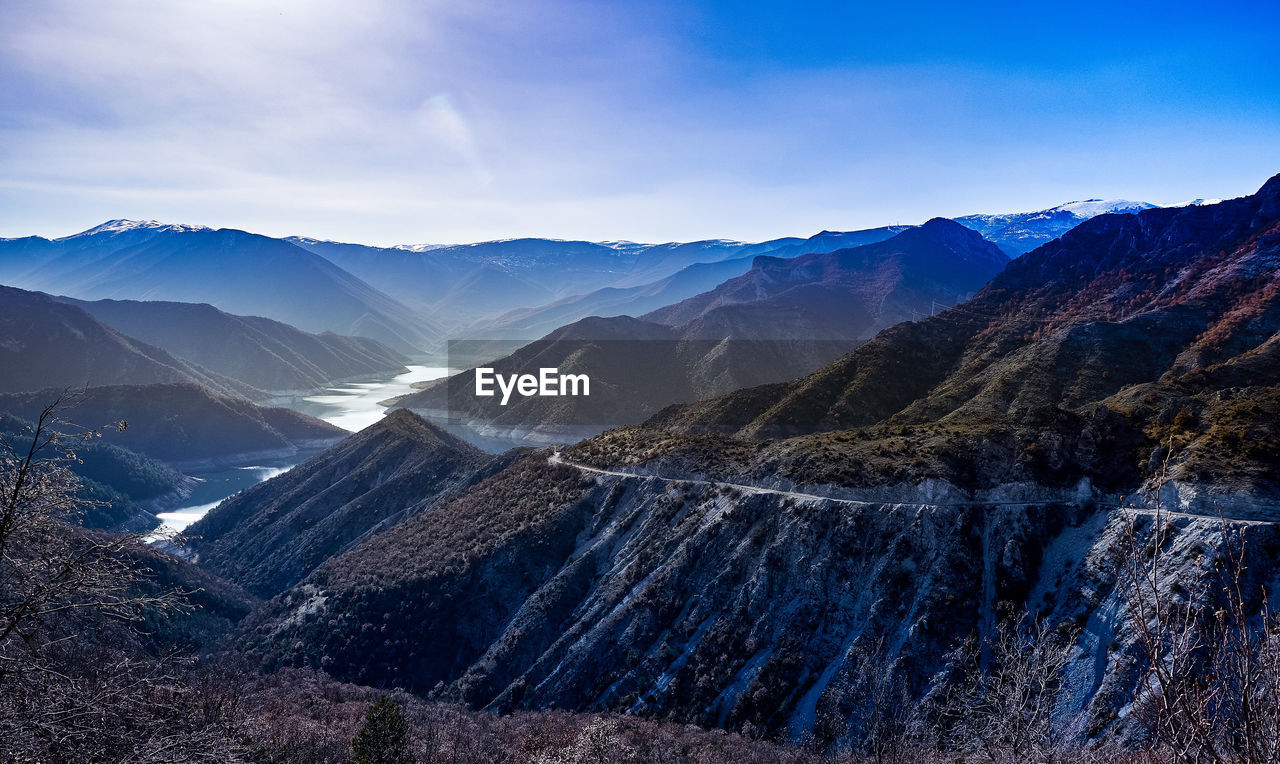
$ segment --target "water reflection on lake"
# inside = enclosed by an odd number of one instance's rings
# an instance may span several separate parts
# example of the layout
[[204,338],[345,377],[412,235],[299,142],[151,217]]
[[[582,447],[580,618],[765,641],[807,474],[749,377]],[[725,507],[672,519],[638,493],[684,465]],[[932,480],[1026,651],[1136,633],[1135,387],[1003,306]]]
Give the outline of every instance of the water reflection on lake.
[[183,506],[157,515],[162,522],[161,532],[180,532],[200,518],[224,499],[239,491],[281,474],[316,452],[301,453],[281,463],[251,465],[230,467],[208,472],[198,472],[190,475],[200,481]]
[[[321,419],[341,428],[354,432],[377,422],[387,411],[378,401],[414,392],[413,383],[446,377],[447,368],[409,365],[403,373],[344,383],[310,395],[286,397],[270,401],[268,405],[286,407]],[[200,481],[193,493],[180,507],[158,515],[162,522],[159,532],[181,532],[229,496],[280,474],[317,454],[320,450],[310,450],[279,460],[232,465],[205,472],[188,473]]]
[[318,394],[298,397],[279,404],[324,420],[339,427],[356,432],[378,421],[386,412],[386,408],[379,405],[380,401],[414,392],[413,383],[438,379],[447,375],[448,369],[442,367],[408,366],[408,371],[387,379],[348,383],[329,388]]

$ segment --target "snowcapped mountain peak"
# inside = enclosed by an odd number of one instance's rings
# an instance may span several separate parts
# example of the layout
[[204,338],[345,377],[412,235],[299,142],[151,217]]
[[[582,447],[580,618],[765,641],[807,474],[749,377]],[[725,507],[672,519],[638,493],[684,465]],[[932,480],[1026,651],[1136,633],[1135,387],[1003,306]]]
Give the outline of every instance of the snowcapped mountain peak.
[[[534,243],[573,244],[580,243],[572,240],[545,238],[517,237],[482,241],[460,244],[406,244],[394,245],[393,249],[415,252],[428,252],[442,249],[465,250],[469,248],[476,249],[486,248],[497,245],[527,242]],[[613,240],[598,242],[585,242],[621,252],[630,252],[654,245],[624,240]]]
[[1197,198],[1191,200],[1178,203],[1162,205],[1167,208],[1173,208],[1199,206],[1206,206],[1218,204],[1224,200],[1220,199],[1211,199]]
[[1089,199],[1070,202],[1051,208],[1045,212],[1063,211],[1083,219],[1091,218],[1102,214],[1119,213],[1131,213],[1153,208],[1157,206],[1146,202],[1138,202],[1126,200],[1113,200]]
[[1010,255],[1017,256],[1059,236],[1084,221],[1100,215],[1113,213],[1130,214],[1154,208],[1158,205],[1121,199],[1111,200],[1092,198],[1067,203],[1034,212],[971,215],[955,218],[956,222],[977,231],[987,239],[994,242]]
[[80,237],[103,234],[116,234],[138,230],[145,230],[187,232],[202,230],[209,230],[207,226],[188,224],[170,224],[155,220],[113,219],[79,233],[57,239],[64,240]]
[[391,248],[394,249],[416,252],[425,252],[443,248],[451,245],[435,244],[425,244],[406,244],[396,245]]

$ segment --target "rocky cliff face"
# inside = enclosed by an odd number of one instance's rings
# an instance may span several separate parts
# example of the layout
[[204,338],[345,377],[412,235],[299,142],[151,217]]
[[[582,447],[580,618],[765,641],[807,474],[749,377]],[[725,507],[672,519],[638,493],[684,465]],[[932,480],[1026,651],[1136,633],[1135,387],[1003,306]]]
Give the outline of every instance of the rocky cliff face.
[[[995,493],[954,504],[944,492],[901,486],[897,502],[861,502],[767,492],[689,481],[595,474],[531,457],[454,502],[427,512],[331,561],[256,615],[246,639],[275,663],[316,665],[344,679],[458,696],[477,706],[628,710],[735,728],[745,726],[800,738],[850,714],[862,659],[879,650],[890,673],[918,703],[948,669],[947,653],[969,635],[990,637],[1006,613],[1028,611],[1074,642],[1056,717],[1061,730],[1081,738],[1126,731],[1114,716],[1134,691],[1137,636],[1127,622],[1122,559],[1130,520],[1136,516],[1141,540],[1151,515],[1111,511],[1078,492],[1025,488],[1020,495]],[[1222,530],[1218,520],[1173,517],[1169,557],[1185,592],[1197,591],[1212,574],[1212,564],[1200,555]],[[1272,557],[1280,540],[1271,525],[1251,526],[1251,542]]]

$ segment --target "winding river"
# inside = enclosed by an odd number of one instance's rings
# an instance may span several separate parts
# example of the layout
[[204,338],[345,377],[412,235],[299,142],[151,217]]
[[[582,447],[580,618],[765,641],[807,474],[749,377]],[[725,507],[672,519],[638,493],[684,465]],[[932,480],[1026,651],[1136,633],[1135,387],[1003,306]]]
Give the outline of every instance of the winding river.
[[[447,368],[411,365],[401,374],[376,376],[347,382],[306,395],[290,396],[271,401],[271,405],[286,407],[318,418],[352,432],[358,431],[378,421],[387,411],[378,401],[414,392],[413,383],[433,380],[446,376]],[[158,515],[163,524],[156,533],[181,532],[226,498],[239,491],[281,474],[319,452],[310,449],[283,460],[247,463],[222,467],[212,471],[189,473],[200,482],[190,497],[179,507]]]

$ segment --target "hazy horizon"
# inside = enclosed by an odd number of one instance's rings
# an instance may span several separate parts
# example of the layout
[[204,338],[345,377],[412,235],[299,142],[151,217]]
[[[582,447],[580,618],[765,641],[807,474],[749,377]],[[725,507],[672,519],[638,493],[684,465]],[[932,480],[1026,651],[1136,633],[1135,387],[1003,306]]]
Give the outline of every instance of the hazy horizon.
[[[426,246],[443,248],[530,238],[541,238],[556,241],[581,241],[603,244],[631,244],[646,246],[704,241],[722,241],[748,244],[759,243],[787,238],[807,238],[820,233],[839,230],[828,228],[808,232],[782,233],[757,239],[737,239],[721,236],[708,236],[678,240],[647,240],[596,238],[565,236],[514,236],[463,241],[405,241],[388,244],[377,244],[349,239],[323,239],[305,233],[269,234],[245,226],[231,225],[208,225],[194,220],[160,220],[152,218],[138,218],[118,217],[96,222],[66,233],[45,234],[31,233],[0,237],[5,240],[33,235],[52,240],[63,239],[86,233],[104,225],[115,222],[125,222],[238,230],[279,238],[308,238],[343,244],[355,244],[391,248]],[[1256,189],[1225,197],[1201,197],[1173,202],[1152,202],[1146,199],[1127,199],[1122,201],[1146,202],[1162,206],[1180,206],[1186,202],[1199,201],[1215,202],[1230,198],[1249,195]],[[979,214],[1001,214],[1040,211],[1037,209],[1012,209],[1008,210],[986,210],[960,214],[953,217]],[[925,220],[903,222],[898,221],[867,225],[867,229],[898,225],[921,225]],[[1085,201],[1121,201],[1117,199],[1081,199],[1065,201],[1057,205],[1050,205],[1047,209]]]
[[982,213],[1026,211],[1091,197],[1166,203],[1249,194],[1280,169],[1280,65],[1273,52],[1280,10],[1262,2],[1217,9],[1189,3],[1026,7],[1008,2],[975,9],[940,3],[889,9],[830,3],[639,2],[620,5],[560,0],[529,5],[371,2],[356,8],[329,0],[174,4],[139,1],[86,5],[63,1],[9,7],[0,42],[0,236],[66,236],[115,218],[148,219],[380,245],[470,242],[522,237],[653,242],[728,239],[754,241]]

